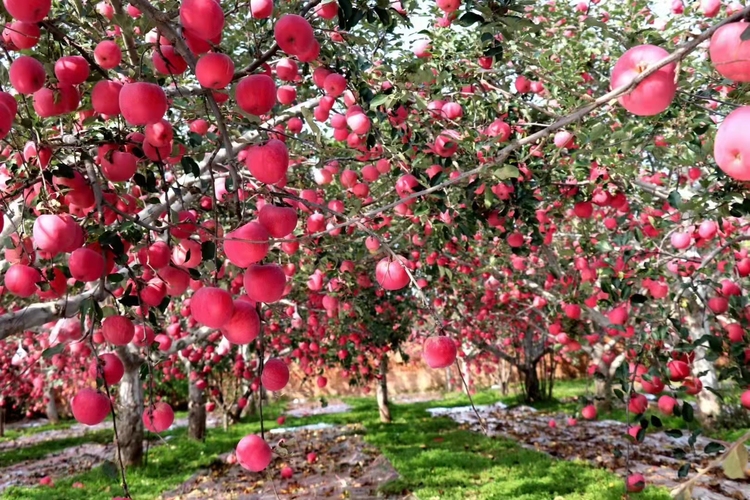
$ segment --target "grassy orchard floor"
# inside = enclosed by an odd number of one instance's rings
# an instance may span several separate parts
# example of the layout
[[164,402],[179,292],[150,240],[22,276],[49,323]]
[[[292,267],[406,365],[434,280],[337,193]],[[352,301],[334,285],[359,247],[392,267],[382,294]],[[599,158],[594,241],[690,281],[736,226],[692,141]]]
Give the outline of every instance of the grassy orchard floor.
[[4,436],[0,438],[0,443],[18,438],[23,436],[27,436],[53,430],[67,429],[76,424],[75,420],[63,420],[55,424],[49,423],[32,427],[6,428]]
[[[583,463],[555,460],[541,453],[524,449],[508,439],[490,438],[462,429],[449,418],[432,418],[425,410],[430,407],[467,405],[468,401],[463,395],[455,395],[441,401],[392,405],[393,424],[380,424],[374,398],[353,398],[345,401],[352,406],[351,412],[302,418],[287,418],[286,427],[322,422],[334,424],[360,423],[366,428],[365,440],[380,449],[402,477],[381,487],[383,494],[398,497],[411,492],[421,499],[441,498],[546,500],[554,498],[604,500],[622,498],[624,491],[622,479],[604,470],[593,468]],[[152,499],[179,486],[200,469],[208,467],[220,454],[233,450],[238,440],[246,434],[259,432],[258,422],[245,422],[233,426],[226,432],[220,429],[210,429],[206,443],[187,441],[184,428],[166,433],[168,444],[151,449],[147,466],[129,471],[128,480],[131,492],[136,499]],[[121,493],[117,479],[109,478],[100,467],[85,474],[55,481],[55,487],[12,488],[4,492],[4,499],[61,499],[80,498],[108,500]],[[264,409],[268,422],[267,428],[276,427],[275,419],[282,411],[280,404]],[[651,488],[637,497],[644,499],[669,499],[667,491]],[[500,399],[495,393],[483,392],[474,397],[476,404],[490,404]],[[560,387],[558,397],[566,397],[567,388]],[[84,483],[84,489],[75,489],[71,486],[77,482]],[[511,403],[514,398],[502,398]]]
[[[54,453],[59,452],[68,448],[89,443],[107,444],[113,441],[113,432],[110,428],[89,431],[82,435],[59,438],[42,439],[34,444],[8,449],[0,449],[0,468],[5,467],[28,460],[37,460]],[[4,437],[0,438],[0,444],[20,438],[38,435],[47,432],[68,429],[77,424],[74,420],[67,420],[54,424],[47,424],[35,427],[29,427],[7,430]],[[187,412],[175,412],[175,418],[187,418]]]

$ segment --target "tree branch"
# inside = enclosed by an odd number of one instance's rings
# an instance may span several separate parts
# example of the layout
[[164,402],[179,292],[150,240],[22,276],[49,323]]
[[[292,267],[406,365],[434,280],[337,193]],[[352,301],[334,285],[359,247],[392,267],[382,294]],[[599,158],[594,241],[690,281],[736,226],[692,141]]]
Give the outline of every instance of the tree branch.
[[663,67],[681,60],[693,51],[723,25],[737,21],[750,12],[750,6],[742,10],[714,25],[696,37],[691,41],[682,45],[668,56],[649,67],[627,84],[621,86],[601,96],[590,103],[580,107],[571,113],[561,118],[542,130],[521,139],[514,140],[500,152],[494,162],[487,162],[436,185],[410,194],[394,202],[373,209],[354,219],[347,220],[328,229],[329,231],[350,226],[362,220],[371,218],[404,203],[424,196],[431,193],[442,191],[447,187],[461,182],[505,162],[513,152],[526,145],[531,144],[550,135],[558,130],[582,119],[593,111],[630,92],[635,89],[637,85]]
[[[90,290],[64,300],[53,302],[32,304],[20,310],[0,316],[0,341],[18,331],[28,330],[42,325],[56,318],[74,316],[80,309],[84,301],[89,298],[99,301],[103,300],[108,294],[107,290],[97,286]],[[140,211],[135,218],[145,224],[150,224],[169,208],[175,211],[179,211],[186,205],[196,200],[200,196],[190,193],[175,202],[168,208],[165,194],[160,197],[160,203],[146,208]],[[303,109],[309,109],[315,107],[319,102],[321,98],[313,98],[289,109],[284,113],[265,123],[271,126],[284,122],[291,118],[300,114]],[[260,133],[253,130],[247,132],[236,142],[232,143],[233,155],[237,153],[244,147],[246,143],[256,139]],[[222,161],[226,156],[226,152],[222,149],[212,158],[208,153],[199,167],[202,175],[215,162]],[[183,186],[188,186],[200,182],[200,178],[189,178],[191,174],[185,174],[178,179],[177,183]],[[127,268],[122,268],[117,273],[127,275]]]
[[[131,34],[126,32],[127,31],[121,28],[122,34],[131,64],[134,68],[139,69],[140,64],[140,60],[135,42]],[[113,8],[117,16],[122,16],[126,15],[123,9],[121,0],[110,0]]]

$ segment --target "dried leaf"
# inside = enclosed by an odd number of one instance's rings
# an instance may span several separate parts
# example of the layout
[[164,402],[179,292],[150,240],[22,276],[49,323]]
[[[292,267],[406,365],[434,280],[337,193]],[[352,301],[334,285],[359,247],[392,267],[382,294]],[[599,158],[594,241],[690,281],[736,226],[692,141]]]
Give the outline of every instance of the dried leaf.
[[743,444],[733,449],[727,456],[722,464],[722,467],[726,476],[731,479],[742,479],[746,477],[745,469],[746,469],[748,461],[748,455],[746,447]]
[[692,483],[686,486],[679,486],[671,491],[670,494],[674,500],[693,500],[692,490],[694,485]]

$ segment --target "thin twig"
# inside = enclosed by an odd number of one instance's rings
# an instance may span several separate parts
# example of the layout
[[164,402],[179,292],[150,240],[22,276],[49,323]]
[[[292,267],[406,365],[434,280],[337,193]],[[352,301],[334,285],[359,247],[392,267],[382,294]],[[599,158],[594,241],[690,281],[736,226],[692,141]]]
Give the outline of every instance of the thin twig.
[[461,370],[459,363],[458,356],[455,360],[455,364],[460,378],[462,382],[464,387],[471,406],[478,420],[478,422],[482,430],[485,435],[489,435],[486,425],[474,403],[468,386]]

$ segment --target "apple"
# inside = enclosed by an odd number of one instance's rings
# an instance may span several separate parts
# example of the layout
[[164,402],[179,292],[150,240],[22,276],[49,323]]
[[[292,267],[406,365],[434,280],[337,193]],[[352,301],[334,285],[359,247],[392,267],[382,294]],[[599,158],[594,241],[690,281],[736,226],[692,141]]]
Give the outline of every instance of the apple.
[[[641,82],[629,93],[618,98],[621,105],[631,113],[642,116],[650,116],[658,114],[667,109],[674,98],[676,92],[675,73],[676,67],[675,63],[670,63],[647,77]],[[653,45],[639,45],[629,49],[619,58],[612,71],[611,80],[611,89],[616,89],[629,84],[641,73],[654,64],[669,56],[668,51]]]

